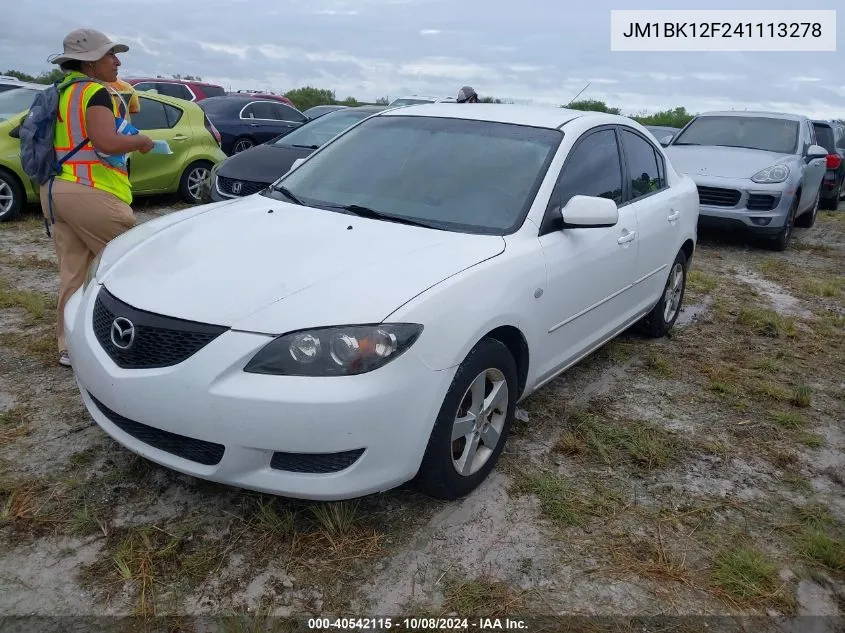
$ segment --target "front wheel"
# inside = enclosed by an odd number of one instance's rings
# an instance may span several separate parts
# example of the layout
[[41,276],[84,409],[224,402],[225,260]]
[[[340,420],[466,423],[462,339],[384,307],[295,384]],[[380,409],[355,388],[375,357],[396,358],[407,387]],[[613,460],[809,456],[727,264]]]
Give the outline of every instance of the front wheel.
[[209,176],[211,168],[210,162],[202,161],[198,161],[189,165],[185,170],[182,175],[179,187],[179,194],[184,201],[190,204],[196,204],[200,202],[203,183]]
[[465,496],[481,484],[494,467],[504,447],[516,407],[518,383],[516,362],[506,346],[497,340],[486,338],[477,344],[459,367],[445,398],[431,434],[417,478],[418,483],[423,493],[438,499],[453,500]]
[[679,251],[671,267],[661,298],[648,314],[640,321],[640,328],[643,333],[652,338],[660,338],[665,336],[674,325],[680,312],[684,297],[687,277],[688,260],[684,251]]
[[769,243],[772,249],[778,251],[785,251],[789,246],[792,235],[792,231],[795,221],[795,215],[797,211],[800,199],[800,192],[797,192],[790,208],[783,228]]
[[23,208],[25,196],[24,192],[16,179],[10,172],[0,169],[0,222],[12,220],[18,216]]

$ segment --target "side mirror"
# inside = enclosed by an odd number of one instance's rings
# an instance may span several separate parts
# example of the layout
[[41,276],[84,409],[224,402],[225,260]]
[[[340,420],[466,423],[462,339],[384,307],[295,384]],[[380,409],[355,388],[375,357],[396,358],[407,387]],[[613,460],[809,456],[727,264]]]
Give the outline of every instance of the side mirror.
[[291,166],[290,171],[294,170],[295,169],[305,161],[305,158],[297,158],[293,163]]
[[660,145],[664,147],[668,146],[671,141],[672,141],[673,137],[673,135],[669,135],[662,137],[659,141]]
[[561,214],[565,228],[588,228],[613,227],[618,223],[619,217],[617,204],[609,198],[575,195],[568,202],[561,210]]
[[9,132],[9,136],[13,138],[20,138],[20,125],[18,125]]
[[806,158],[806,162],[810,162],[813,160],[827,158],[828,152],[824,147],[817,145],[812,145],[808,148]]

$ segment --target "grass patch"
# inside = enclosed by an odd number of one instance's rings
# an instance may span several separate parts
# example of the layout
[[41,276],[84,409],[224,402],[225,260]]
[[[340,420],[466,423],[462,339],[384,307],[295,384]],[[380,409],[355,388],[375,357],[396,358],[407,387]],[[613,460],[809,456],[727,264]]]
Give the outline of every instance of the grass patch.
[[27,314],[30,324],[42,320],[51,315],[55,311],[56,299],[42,293],[14,288],[7,279],[0,277],[0,309],[16,308],[23,309]]
[[466,580],[458,580],[450,578],[444,581],[444,600],[442,610],[446,613],[457,613],[459,617],[476,618],[502,618],[518,615],[525,607],[525,592],[515,591],[503,582],[485,578]]
[[680,441],[673,433],[647,421],[629,421],[607,420],[603,414],[589,409],[585,411],[576,411],[570,416],[569,427],[553,449],[561,454],[588,456],[610,465],[618,466],[623,463],[630,463],[647,471],[662,468],[674,462],[683,450]]
[[0,413],[0,446],[8,444],[19,438],[27,435],[31,431],[32,415],[32,410],[30,406],[23,406],[19,405]]
[[806,426],[806,422],[803,417],[799,413],[792,411],[773,411],[771,415],[772,420],[782,427],[789,429],[798,429]]
[[795,337],[797,333],[796,323],[794,318],[782,315],[774,310],[747,306],[740,309],[737,319],[737,323],[757,335],[772,338]]
[[757,264],[757,270],[764,276],[776,281],[791,277],[794,273],[794,265],[781,258],[767,258]]
[[831,298],[840,296],[842,286],[842,282],[828,281],[823,281],[812,279],[804,279],[801,284],[801,289],[805,294],[816,297],[827,297]]
[[537,497],[542,515],[557,527],[563,529],[575,526],[583,526],[592,518],[605,518],[618,514],[624,507],[624,500],[618,491],[612,489],[597,481],[588,483],[588,487],[576,488],[565,478],[549,471],[539,473],[519,473],[516,482],[511,491],[512,495],[529,494]]
[[662,377],[667,378],[673,377],[676,373],[673,365],[666,357],[656,351],[650,350],[647,355],[645,362],[645,365],[648,370]]
[[778,576],[777,567],[770,559],[757,549],[746,547],[740,547],[719,554],[715,562],[713,573],[714,582],[718,588],[733,597],[744,599],[760,598],[771,595],[775,589]]
[[805,408],[809,407],[811,405],[812,397],[812,389],[807,385],[803,384],[796,387],[792,396],[792,402],[796,407]]
[[18,255],[14,255],[10,253],[0,252],[0,264],[8,265],[13,268],[21,270],[30,270],[34,269],[45,270],[58,270],[57,263],[49,259],[45,259],[34,254]]
[[717,288],[719,284],[719,278],[713,275],[695,269],[688,272],[687,280],[687,289],[697,293],[708,294]]
[[798,550],[801,556],[834,571],[840,572],[845,570],[845,540],[834,537],[831,533],[817,529],[806,531],[800,540]]
[[802,434],[799,440],[803,445],[809,448],[814,449],[820,448],[824,446],[826,442],[824,437],[816,434],[806,433],[807,434]]

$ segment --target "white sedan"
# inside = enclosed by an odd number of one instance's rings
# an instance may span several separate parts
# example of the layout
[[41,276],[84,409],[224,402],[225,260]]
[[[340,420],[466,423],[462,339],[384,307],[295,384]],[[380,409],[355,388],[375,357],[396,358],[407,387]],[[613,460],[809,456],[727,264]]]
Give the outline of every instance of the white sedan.
[[154,462],[200,478],[272,494],[318,500],[339,500],[387,490],[413,479],[427,495],[450,500],[468,494],[486,478],[503,450],[517,403],[633,324],[655,338],[666,334],[678,318],[695,243],[699,201],[693,180],[676,172],[653,135],[627,117],[547,107],[433,104],[383,111],[348,129],[257,195],[177,212],[142,224],[113,241],[91,267],[84,286],[66,305],[69,353],[85,405],[99,426],[120,444]]

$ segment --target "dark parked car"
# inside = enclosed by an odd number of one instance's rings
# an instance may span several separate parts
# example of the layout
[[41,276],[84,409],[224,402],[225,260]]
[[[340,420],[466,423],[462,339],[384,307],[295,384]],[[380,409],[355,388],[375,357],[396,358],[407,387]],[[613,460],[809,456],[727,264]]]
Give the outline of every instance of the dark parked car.
[[243,96],[228,95],[206,99],[198,103],[222,136],[222,150],[230,156],[248,149],[290,132],[307,122],[308,118],[299,110],[276,100],[265,99],[247,95]]
[[813,124],[818,145],[824,147],[829,153],[826,160],[826,170],[822,184],[821,195],[821,207],[829,209],[837,209],[840,200],[845,194],[845,148],[845,124],[837,122],[814,120]]
[[138,78],[134,77],[126,79],[137,91],[154,91],[160,94],[189,101],[198,102],[208,98],[225,95],[225,90],[219,85],[201,81],[157,78]]
[[307,109],[303,112],[308,118],[312,120],[330,112],[349,107],[342,105],[318,105]]
[[202,202],[214,202],[254,194],[264,189],[286,173],[297,159],[306,157],[334,137],[358,122],[384,109],[384,106],[360,106],[345,108],[328,113],[283,136],[228,158],[213,169],[200,194]]

